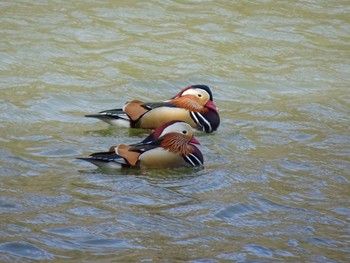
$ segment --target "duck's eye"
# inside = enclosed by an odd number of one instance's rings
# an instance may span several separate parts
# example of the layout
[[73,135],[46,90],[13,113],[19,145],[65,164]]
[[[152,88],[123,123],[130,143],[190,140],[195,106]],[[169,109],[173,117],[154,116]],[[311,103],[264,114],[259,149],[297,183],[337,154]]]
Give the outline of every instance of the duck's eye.
[[183,130],[182,132],[185,136],[187,134],[187,130]]
[[197,96],[201,98],[202,96],[202,94],[197,94]]

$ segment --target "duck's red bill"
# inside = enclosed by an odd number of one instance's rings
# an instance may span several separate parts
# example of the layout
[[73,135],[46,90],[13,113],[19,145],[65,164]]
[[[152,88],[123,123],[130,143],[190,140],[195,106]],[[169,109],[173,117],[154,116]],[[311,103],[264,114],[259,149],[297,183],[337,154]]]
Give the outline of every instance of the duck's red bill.
[[190,140],[191,143],[200,145],[200,142],[196,139],[194,138],[196,137],[192,137]]
[[219,110],[217,106],[210,100],[204,105],[208,108],[216,111],[218,111]]

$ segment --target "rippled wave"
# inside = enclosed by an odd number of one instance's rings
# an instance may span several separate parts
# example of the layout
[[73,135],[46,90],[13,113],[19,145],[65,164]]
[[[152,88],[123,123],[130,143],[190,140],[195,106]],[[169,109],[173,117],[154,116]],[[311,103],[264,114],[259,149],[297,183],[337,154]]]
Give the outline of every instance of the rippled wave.
[[[41,0],[31,3],[24,1],[2,1],[0,11],[1,32],[0,75],[0,131],[1,223],[0,262],[59,261],[134,261],[251,262],[255,261],[312,262],[347,262],[349,253],[349,149],[350,97],[347,89],[350,83],[348,1],[307,1],[299,2],[277,1],[147,1],[77,1],[73,2]],[[223,122],[215,134],[197,134],[205,160],[205,168],[156,171],[102,171],[74,159],[119,143],[132,143],[146,136],[147,131],[116,129],[94,120],[83,118],[85,114],[120,106],[130,99],[161,100],[172,96],[188,84],[208,84],[212,89]]]

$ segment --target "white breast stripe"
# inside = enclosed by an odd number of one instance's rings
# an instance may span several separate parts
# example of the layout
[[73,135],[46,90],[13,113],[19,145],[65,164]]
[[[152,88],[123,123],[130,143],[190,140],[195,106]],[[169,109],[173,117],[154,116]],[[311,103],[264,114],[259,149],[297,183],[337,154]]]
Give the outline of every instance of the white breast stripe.
[[199,122],[197,117],[196,116],[195,112],[193,112],[191,111],[190,113],[196,124],[200,126],[201,127],[203,127],[203,125]]
[[200,118],[208,125],[210,133],[212,130],[212,128],[210,122],[209,122],[199,113],[197,113]]
[[186,155],[187,156],[185,156],[188,161],[189,161],[192,166],[196,166],[190,158],[190,157]]
[[189,154],[201,165],[202,165],[202,162],[193,154]]

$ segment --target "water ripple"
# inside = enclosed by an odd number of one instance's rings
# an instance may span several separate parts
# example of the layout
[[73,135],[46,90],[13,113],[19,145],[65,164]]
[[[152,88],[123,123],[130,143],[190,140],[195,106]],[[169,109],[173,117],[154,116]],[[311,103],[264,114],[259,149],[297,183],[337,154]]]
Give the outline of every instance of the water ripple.
[[37,260],[52,259],[53,255],[42,249],[34,245],[27,242],[7,242],[3,243],[0,243],[0,252],[7,253],[8,253],[15,256],[28,258],[31,259]]
[[[349,251],[349,139],[348,130],[350,102],[348,94],[349,73],[348,38],[350,30],[348,19],[349,4],[344,1],[220,1],[102,1],[66,2],[58,0],[29,2],[1,1],[0,84],[0,126],[1,228],[0,261],[97,261],[144,262],[148,261],[215,262],[228,261],[251,262],[347,262]],[[210,135],[198,133],[206,165],[200,169],[187,169],[144,171],[132,170],[104,171],[74,159],[119,143],[133,143],[145,137],[149,131],[110,128],[101,122],[82,117],[86,114],[123,106],[124,102],[134,99],[149,101],[169,98],[189,84],[207,84],[212,88],[222,121],[218,131]]]

